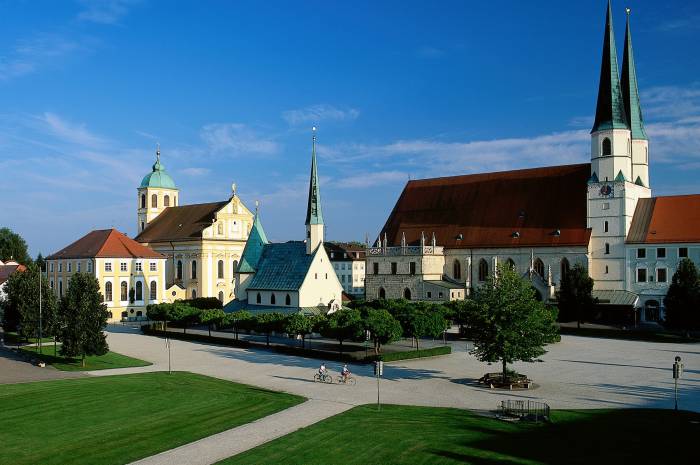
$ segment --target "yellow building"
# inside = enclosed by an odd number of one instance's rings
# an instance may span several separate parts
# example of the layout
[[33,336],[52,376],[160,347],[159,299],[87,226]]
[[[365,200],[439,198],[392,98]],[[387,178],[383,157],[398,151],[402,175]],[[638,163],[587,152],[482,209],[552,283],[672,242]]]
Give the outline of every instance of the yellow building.
[[131,239],[124,234],[114,229],[93,231],[68,246],[46,258],[47,278],[52,289],[59,298],[64,296],[68,288],[71,276],[75,273],[89,273],[98,280],[104,300],[109,312],[109,321],[114,322],[123,319],[137,320],[146,318],[146,305],[169,301],[165,289],[165,265],[166,257]]
[[161,163],[159,150],[151,173],[145,176],[138,190],[137,209],[139,232],[135,240],[167,257],[165,275],[167,283],[169,298],[217,297],[224,304],[235,298],[235,276],[244,247],[253,223],[253,215],[236,194],[234,184],[231,197],[225,201],[188,205],[178,205],[179,191]]

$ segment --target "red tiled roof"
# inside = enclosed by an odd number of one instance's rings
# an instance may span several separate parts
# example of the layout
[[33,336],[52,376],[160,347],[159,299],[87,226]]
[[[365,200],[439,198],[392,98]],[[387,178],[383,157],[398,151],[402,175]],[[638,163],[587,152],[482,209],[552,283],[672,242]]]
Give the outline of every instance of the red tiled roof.
[[587,181],[590,176],[590,164],[579,164],[408,181],[381,233],[382,241],[386,232],[389,245],[400,245],[403,232],[408,244],[418,244],[423,231],[428,244],[434,232],[438,246],[457,248],[559,246],[588,246],[590,231],[587,227]]
[[105,230],[98,230],[92,231],[80,239],[61,250],[45,258],[48,259],[91,258],[109,257],[122,258],[164,258],[164,256],[143,245],[128,237],[123,233],[115,229],[109,229]]
[[167,208],[156,217],[135,239],[140,242],[149,243],[168,241],[181,241],[202,240],[202,230],[212,225],[212,220],[216,217],[216,213],[224,207],[229,201],[187,205]]
[[0,286],[8,280],[10,275],[16,271],[19,272],[23,272],[27,269],[24,265],[18,264],[8,264],[10,265],[4,264],[6,265],[0,265]]
[[668,196],[652,198],[640,199],[637,204],[627,239],[627,243],[677,243],[700,242],[700,195],[690,195]]

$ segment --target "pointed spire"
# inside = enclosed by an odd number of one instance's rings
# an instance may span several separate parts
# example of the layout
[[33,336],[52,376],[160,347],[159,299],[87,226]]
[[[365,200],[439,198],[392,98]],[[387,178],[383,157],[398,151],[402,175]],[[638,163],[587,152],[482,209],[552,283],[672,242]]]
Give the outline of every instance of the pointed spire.
[[621,91],[612,16],[611,0],[608,2],[601,68],[595,120],[594,125],[591,132],[608,129],[624,129],[628,128]]
[[316,128],[313,126],[312,147],[312,161],[309,188],[308,202],[306,220],[305,225],[315,224],[323,224],[323,218],[321,209],[320,188],[318,178],[315,147],[316,143]]
[[639,95],[637,81],[630,26],[630,14],[631,10],[627,7],[626,11],[627,15],[625,39],[621,77],[622,94],[627,123],[632,133],[632,139],[648,139],[644,127]]
[[406,247],[406,241],[405,232],[402,232],[401,242],[401,246],[404,247]]
[[[424,231],[421,231],[421,235],[420,242],[421,247],[424,247],[425,245],[425,236]],[[421,252],[422,254],[422,251]]]
[[260,220],[259,209],[259,202],[255,201],[256,207],[253,224],[244,248],[238,267],[238,272],[243,273],[254,273],[257,269],[257,265],[261,257],[263,251],[264,245],[269,243]]

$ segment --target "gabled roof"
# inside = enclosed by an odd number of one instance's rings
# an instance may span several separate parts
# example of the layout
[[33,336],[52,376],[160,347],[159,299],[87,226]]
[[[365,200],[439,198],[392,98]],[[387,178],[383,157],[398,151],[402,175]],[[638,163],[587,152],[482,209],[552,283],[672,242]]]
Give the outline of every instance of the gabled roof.
[[148,243],[166,241],[184,241],[202,239],[202,230],[211,225],[216,213],[226,205],[229,201],[187,205],[167,208],[154,219],[135,239],[140,242]]
[[247,288],[249,290],[286,290],[295,291],[300,288],[309,271],[310,266],[320,247],[312,254],[306,254],[306,244],[301,241],[291,241],[284,243],[273,243],[265,244],[259,261],[257,265],[257,270]]
[[115,229],[108,229],[106,230],[98,230],[92,231],[73,243],[61,250],[47,257],[46,260],[60,259],[83,258],[164,258],[164,256],[141,244],[130,238],[123,233]]
[[429,238],[435,233],[437,245],[456,248],[559,246],[587,246],[591,233],[587,226],[587,182],[590,175],[590,164],[580,164],[409,181],[401,194],[380,235],[383,240],[385,232],[389,246],[401,245],[401,235],[405,233],[407,245],[419,245],[422,231]]
[[637,203],[627,239],[627,243],[685,243],[700,242],[700,194],[690,195],[669,196],[639,199]]
[[1,264],[3,262],[0,262],[0,281],[0,285],[4,284],[9,278],[10,275],[15,272],[23,272],[27,270],[26,266],[19,264],[15,263],[9,264]]
[[644,126],[638,89],[631,35],[629,10],[628,8],[627,15],[625,42],[623,56],[623,63],[621,77],[622,94],[627,122],[628,126],[630,127],[632,139],[647,139],[647,137]]
[[256,208],[256,212],[252,228],[249,234],[238,268],[238,273],[252,273],[256,271],[258,263],[262,254],[264,245],[269,243],[259,218],[259,213]]

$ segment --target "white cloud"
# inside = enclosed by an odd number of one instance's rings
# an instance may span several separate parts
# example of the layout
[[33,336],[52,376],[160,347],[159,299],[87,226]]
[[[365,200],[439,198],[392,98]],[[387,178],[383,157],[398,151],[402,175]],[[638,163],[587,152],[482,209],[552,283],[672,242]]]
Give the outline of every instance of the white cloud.
[[335,186],[339,188],[360,189],[382,185],[396,183],[400,181],[407,181],[408,177],[407,173],[395,170],[391,170],[387,171],[380,171],[357,174],[338,180]]
[[41,34],[29,39],[25,39],[19,40],[6,56],[0,56],[0,80],[7,80],[29,74],[44,66],[46,66],[82,48],[77,42],[62,36],[53,34]]
[[85,21],[103,24],[115,24],[128,13],[130,8],[140,2],[140,0],[79,0],[83,6],[83,10],[78,15],[78,19]]
[[653,120],[660,120],[675,119],[689,117],[696,117],[700,116],[700,84],[696,83],[687,86],[658,86],[650,88],[640,94],[642,108],[646,121]]
[[96,146],[104,143],[103,139],[93,134],[87,129],[85,124],[81,123],[73,123],[68,121],[53,113],[46,112],[41,116],[37,118],[43,122],[50,133],[64,141],[74,143],[83,146]]
[[203,127],[200,133],[201,137],[208,146],[211,151],[218,152],[229,153],[233,155],[272,155],[277,153],[280,148],[278,143],[270,139],[266,139],[248,126],[244,124],[236,123],[218,123],[207,125]]
[[191,168],[187,168],[180,170],[180,172],[186,175],[191,176],[201,176],[209,174],[211,171],[210,169],[201,167],[189,167]]
[[316,124],[325,121],[349,121],[357,119],[360,113],[359,110],[351,108],[341,109],[328,104],[316,104],[305,108],[285,111],[282,114],[283,119],[289,124],[293,126],[304,124]]

